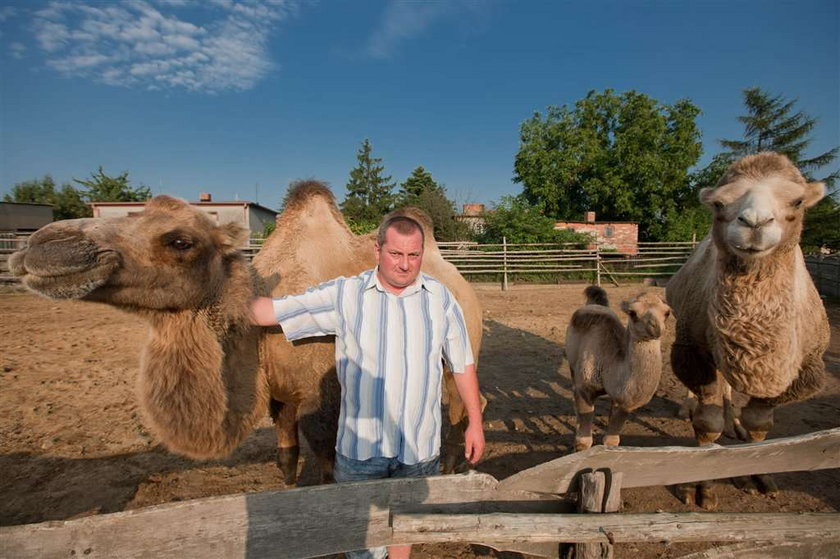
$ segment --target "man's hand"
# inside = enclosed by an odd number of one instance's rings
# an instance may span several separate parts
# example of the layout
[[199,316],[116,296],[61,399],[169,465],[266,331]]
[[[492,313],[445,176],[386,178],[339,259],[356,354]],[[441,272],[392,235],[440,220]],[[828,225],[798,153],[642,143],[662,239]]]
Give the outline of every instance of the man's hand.
[[250,303],[250,319],[252,324],[263,326],[274,326],[278,324],[274,312],[272,299],[267,297],[255,297]]
[[470,421],[464,433],[465,439],[465,456],[468,462],[473,465],[477,464],[483,454],[485,446],[485,440],[483,426],[480,421],[474,422]]

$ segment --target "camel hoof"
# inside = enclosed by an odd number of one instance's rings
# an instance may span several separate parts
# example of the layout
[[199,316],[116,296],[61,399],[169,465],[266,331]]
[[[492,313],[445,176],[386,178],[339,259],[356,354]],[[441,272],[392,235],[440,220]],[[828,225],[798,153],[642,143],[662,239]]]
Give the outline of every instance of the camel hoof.
[[575,437],[575,451],[577,452],[589,449],[592,446],[593,440],[591,436],[589,437]]
[[712,511],[716,510],[718,506],[718,500],[716,494],[710,485],[701,485],[699,488],[698,505],[705,510]]
[[752,495],[759,495],[759,489],[756,484],[753,478],[749,476],[740,476],[738,477],[732,478],[732,481],[735,486],[743,492]]
[[619,446],[620,442],[620,436],[616,435],[608,435],[604,437],[604,445],[612,447]]
[[444,457],[441,463],[442,469],[442,474],[449,475],[455,473],[457,465],[457,457],[451,453],[447,453]]
[[675,487],[675,494],[679,501],[686,505],[695,505],[695,495],[697,487],[692,484],[680,484]]
[[765,474],[752,476],[759,490],[764,494],[773,497],[777,495],[779,489],[772,476]]
[[284,485],[291,486],[296,485],[297,477],[297,467],[299,456],[299,447],[287,447],[283,448],[278,448],[276,462],[283,476]]

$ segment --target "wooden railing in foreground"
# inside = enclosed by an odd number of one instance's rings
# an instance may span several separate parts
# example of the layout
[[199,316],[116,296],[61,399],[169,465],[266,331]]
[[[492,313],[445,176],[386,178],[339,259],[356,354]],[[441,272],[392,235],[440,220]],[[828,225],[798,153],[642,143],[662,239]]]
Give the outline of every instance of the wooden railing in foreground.
[[666,541],[783,542],[788,554],[791,542],[808,549],[840,540],[840,513],[742,513],[569,514],[572,505],[559,494],[578,492],[582,473],[605,469],[623,477],[623,487],[667,485],[751,474],[840,468],[840,428],[795,437],[726,447],[595,448],[563,457],[499,481],[484,473],[416,479],[402,479],[341,484],[208,498],[73,520],[0,528],[0,557],[227,557],[309,557],[392,543],[469,542],[556,558],[559,541],[574,542]]

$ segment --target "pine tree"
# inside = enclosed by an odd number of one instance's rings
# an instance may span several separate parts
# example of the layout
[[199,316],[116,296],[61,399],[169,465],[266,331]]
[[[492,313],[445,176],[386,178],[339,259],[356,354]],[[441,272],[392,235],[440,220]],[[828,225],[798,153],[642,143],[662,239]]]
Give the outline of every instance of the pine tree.
[[[753,87],[743,90],[745,106],[748,114],[737,118],[744,124],[744,138],[740,140],[720,140],[721,145],[729,151],[725,154],[734,159],[740,157],[765,151],[773,151],[787,155],[809,180],[816,179],[813,175],[817,170],[830,164],[837,158],[840,148],[836,147],[817,156],[808,158],[804,153],[813,140],[809,136],[818,120],[801,111],[793,112],[796,100],[788,101],[781,95],[773,96],[757,87]],[[835,171],[827,177],[818,179],[832,185],[840,175],[840,171]]]
[[419,196],[426,190],[440,190],[440,187],[432,177],[431,173],[425,170],[423,166],[417,166],[412,173],[400,186],[400,191],[399,196],[401,200],[406,200],[413,196]]
[[391,182],[391,176],[383,176],[384,167],[380,164],[382,159],[371,156],[372,150],[369,140],[365,139],[357,154],[358,165],[350,173],[350,178],[346,186],[347,194],[341,205],[342,212],[347,220],[356,225],[378,223],[382,216],[392,209],[394,200],[393,189],[396,184]]

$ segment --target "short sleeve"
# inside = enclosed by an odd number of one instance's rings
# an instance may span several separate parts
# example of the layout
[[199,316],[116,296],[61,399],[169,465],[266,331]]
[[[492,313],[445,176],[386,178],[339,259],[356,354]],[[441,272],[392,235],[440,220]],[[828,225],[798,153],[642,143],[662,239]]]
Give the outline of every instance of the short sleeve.
[[446,326],[443,353],[447,365],[453,373],[463,373],[467,366],[474,364],[474,358],[462,309],[456,300],[450,295],[450,304],[445,313]]

